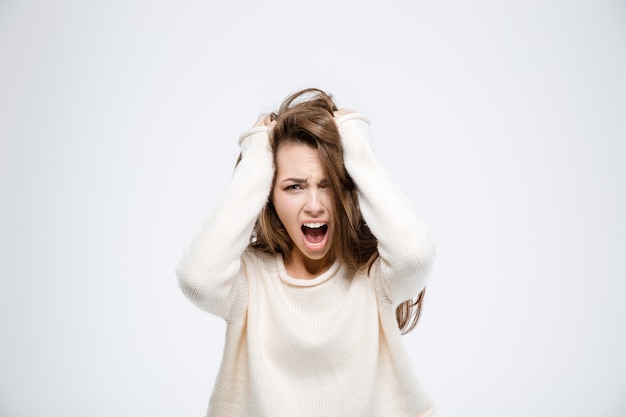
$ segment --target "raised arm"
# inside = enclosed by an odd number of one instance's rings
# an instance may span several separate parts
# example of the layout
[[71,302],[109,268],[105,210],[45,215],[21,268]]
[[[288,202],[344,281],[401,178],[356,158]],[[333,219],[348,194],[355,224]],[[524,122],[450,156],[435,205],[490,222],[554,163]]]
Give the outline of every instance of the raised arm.
[[434,256],[434,247],[428,235],[427,225],[420,219],[407,198],[374,157],[370,144],[369,121],[362,114],[341,111],[336,114],[336,122],[341,136],[344,153],[344,164],[357,186],[360,207],[365,221],[378,241],[380,276],[387,294],[394,306],[408,299],[416,297],[425,286]]
[[268,133],[271,126],[266,126],[268,120],[262,120],[254,127],[239,138],[242,156],[218,205],[186,248],[182,258],[177,265],[176,270],[181,288],[187,297],[202,309],[226,319],[237,293],[232,287],[237,275],[241,273],[241,256],[250,241],[250,236],[258,215],[267,201],[273,176],[273,162],[268,140]]

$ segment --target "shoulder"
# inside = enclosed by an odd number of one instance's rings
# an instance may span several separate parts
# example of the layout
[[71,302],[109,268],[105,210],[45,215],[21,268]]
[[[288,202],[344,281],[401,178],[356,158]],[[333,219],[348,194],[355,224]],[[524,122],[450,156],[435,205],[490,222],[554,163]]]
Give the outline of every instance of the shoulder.
[[247,247],[242,254],[240,260],[240,271],[234,280],[230,296],[232,301],[231,308],[227,317],[227,322],[231,323],[236,323],[245,318],[247,310],[249,306],[249,295],[257,293],[259,282],[266,281],[265,277],[269,276],[275,257],[271,255]]
[[260,274],[270,271],[274,267],[276,256],[251,248],[246,248],[241,256],[242,266],[244,269],[244,274],[247,278],[251,275]]

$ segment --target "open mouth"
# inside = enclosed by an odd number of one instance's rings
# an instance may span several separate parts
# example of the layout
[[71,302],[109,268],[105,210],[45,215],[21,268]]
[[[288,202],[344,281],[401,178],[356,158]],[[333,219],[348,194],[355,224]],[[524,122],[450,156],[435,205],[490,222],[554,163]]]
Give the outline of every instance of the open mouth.
[[325,223],[306,223],[301,226],[301,229],[305,239],[309,244],[314,246],[321,245],[325,242],[325,238],[328,230],[328,225]]

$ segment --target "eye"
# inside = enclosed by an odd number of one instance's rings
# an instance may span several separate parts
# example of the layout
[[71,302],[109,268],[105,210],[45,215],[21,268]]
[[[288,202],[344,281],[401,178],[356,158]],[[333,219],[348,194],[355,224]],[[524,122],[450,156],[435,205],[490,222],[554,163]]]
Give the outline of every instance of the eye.
[[286,191],[292,191],[296,190],[303,189],[301,185],[299,184],[293,184],[288,186],[287,186],[283,189]]

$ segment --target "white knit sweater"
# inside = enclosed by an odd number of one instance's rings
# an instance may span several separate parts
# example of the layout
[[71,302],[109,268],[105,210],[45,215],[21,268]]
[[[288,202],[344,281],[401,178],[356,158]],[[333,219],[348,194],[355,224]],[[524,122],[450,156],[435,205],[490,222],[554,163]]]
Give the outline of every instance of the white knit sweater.
[[369,272],[350,276],[338,261],[326,272],[312,280],[296,279],[286,272],[282,258],[271,256],[247,249],[254,223],[269,195],[273,174],[272,156],[268,144],[268,133],[265,127],[253,128],[240,137],[242,157],[220,203],[187,248],[176,269],[182,290],[199,307],[226,320],[227,330],[222,362],[206,416],[232,417],[255,416],[272,417],[429,416],[435,408],[415,377],[395,319],[395,307],[403,301],[416,296],[425,286],[434,253],[425,225],[413,211],[410,204],[373,156],[369,142],[368,120],[355,112],[336,119],[344,149],[344,164],[358,188],[360,206],[366,222],[378,240],[379,256]]

